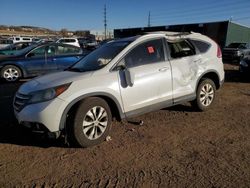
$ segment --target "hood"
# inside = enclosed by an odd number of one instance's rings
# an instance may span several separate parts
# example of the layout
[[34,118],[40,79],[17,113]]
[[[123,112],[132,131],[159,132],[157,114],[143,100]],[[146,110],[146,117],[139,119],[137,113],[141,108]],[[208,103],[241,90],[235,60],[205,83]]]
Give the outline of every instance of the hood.
[[18,92],[22,93],[23,94],[28,94],[31,92],[45,89],[54,87],[72,82],[80,79],[84,79],[89,77],[94,73],[92,72],[78,72],[66,71],[62,71],[64,72],[60,72],[49,74],[42,76],[36,78],[29,81],[25,83],[20,87]]
[[0,55],[0,63],[5,61],[9,61],[13,60],[20,59],[20,56],[12,55]]

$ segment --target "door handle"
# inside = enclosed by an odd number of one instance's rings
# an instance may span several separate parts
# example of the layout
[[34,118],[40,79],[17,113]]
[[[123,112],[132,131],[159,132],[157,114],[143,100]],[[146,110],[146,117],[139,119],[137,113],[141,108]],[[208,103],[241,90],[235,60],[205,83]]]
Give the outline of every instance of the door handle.
[[159,69],[160,72],[164,72],[168,70],[170,68],[168,67],[164,67]]

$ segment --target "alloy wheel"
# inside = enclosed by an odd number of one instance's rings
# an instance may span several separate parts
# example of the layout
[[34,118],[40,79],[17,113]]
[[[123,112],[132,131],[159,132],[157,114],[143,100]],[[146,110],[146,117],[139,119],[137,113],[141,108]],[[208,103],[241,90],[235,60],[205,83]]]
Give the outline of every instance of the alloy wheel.
[[3,74],[3,78],[8,81],[16,81],[19,77],[20,76],[18,70],[14,68],[6,68],[8,69],[4,70]]
[[200,103],[201,101],[202,105],[207,106],[209,106],[212,102],[214,98],[214,90],[212,86],[213,85],[211,85],[208,83],[207,83],[201,88],[200,95]]
[[106,129],[108,124],[108,115],[106,111],[103,107],[99,106],[96,106],[92,108],[87,112],[83,121],[82,128],[84,135],[90,140],[95,140],[102,136]]

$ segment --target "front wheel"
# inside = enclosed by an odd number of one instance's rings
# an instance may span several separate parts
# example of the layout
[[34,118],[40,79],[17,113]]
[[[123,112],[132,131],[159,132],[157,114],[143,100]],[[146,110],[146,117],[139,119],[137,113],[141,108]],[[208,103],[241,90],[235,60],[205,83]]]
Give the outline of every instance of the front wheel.
[[206,79],[202,79],[198,86],[196,93],[196,99],[191,103],[197,108],[201,111],[205,111],[208,107],[210,107],[213,102],[215,98],[215,94],[216,88],[214,83],[211,79],[205,78]]
[[73,122],[74,120],[73,125],[69,126],[70,131],[69,132],[69,137],[72,139],[68,140],[74,143],[73,144],[79,145],[82,147],[89,147],[100,143],[103,142],[110,132],[111,126],[112,117],[110,109],[106,101],[100,98],[95,97],[91,97],[91,98],[86,99],[81,103],[76,111],[74,118],[72,118]]
[[8,65],[4,67],[3,67],[1,71],[1,77],[7,81],[8,82],[14,82],[18,80],[19,80],[22,75],[21,70],[17,67],[13,65]]

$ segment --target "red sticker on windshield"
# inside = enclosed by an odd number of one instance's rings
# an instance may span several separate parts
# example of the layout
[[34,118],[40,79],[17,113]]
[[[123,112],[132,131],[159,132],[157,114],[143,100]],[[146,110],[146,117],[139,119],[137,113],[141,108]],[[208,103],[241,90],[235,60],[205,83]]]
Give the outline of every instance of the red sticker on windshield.
[[152,46],[148,46],[150,47],[147,47],[148,51],[148,53],[152,54],[153,52],[154,54],[154,48]]

